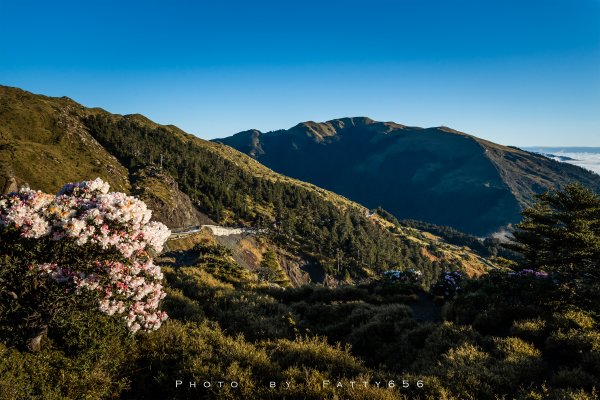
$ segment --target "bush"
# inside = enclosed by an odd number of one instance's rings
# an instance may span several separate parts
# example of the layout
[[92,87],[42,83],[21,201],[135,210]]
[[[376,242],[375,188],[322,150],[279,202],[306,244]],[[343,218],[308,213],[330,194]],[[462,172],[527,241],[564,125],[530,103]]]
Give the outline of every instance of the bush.
[[423,374],[437,376],[440,371],[436,369],[444,355],[451,349],[459,347],[465,344],[477,346],[482,342],[481,336],[470,327],[457,325],[450,322],[443,322],[442,324],[414,331],[425,335],[421,338],[422,344],[417,350],[418,354],[410,367],[411,372],[417,374]]
[[462,293],[458,295],[448,310],[447,317],[459,323],[470,324],[483,334],[487,334],[503,336],[507,334],[515,321],[530,318],[535,318],[541,315],[545,317],[550,314],[559,295],[559,290],[549,279],[526,275],[511,274],[506,272],[494,271],[478,279],[467,282]]
[[273,361],[286,370],[291,367],[315,369],[326,373],[331,378],[345,378],[354,376],[366,372],[366,368],[350,354],[350,347],[330,346],[324,338],[314,337],[308,338],[298,338],[294,340],[289,340],[283,339],[265,342],[264,346]]
[[512,326],[510,330],[510,334],[532,342],[538,343],[543,342],[548,333],[548,329],[547,327],[546,320],[539,318],[532,319],[527,319],[514,321]]
[[[179,290],[187,299],[180,299],[179,304],[169,303],[174,307],[174,312],[178,315],[183,315],[192,311],[192,307],[201,310],[202,315],[211,320],[219,322],[225,330],[244,334],[247,339],[254,340],[282,337],[291,338],[295,333],[295,325],[290,323],[289,316],[290,311],[288,307],[279,303],[273,298],[258,291],[239,287],[235,289],[233,285],[219,281],[205,271],[197,268],[189,267],[165,270],[166,279],[170,286]],[[200,315],[192,316],[188,314],[185,318],[193,320],[200,318]]]
[[595,319],[591,313],[576,307],[569,307],[571,308],[554,313],[553,318],[555,327],[561,329],[574,329],[591,330],[597,326]]
[[546,341],[546,348],[549,356],[559,361],[565,365],[575,365],[581,363],[585,354],[596,353],[600,351],[600,332],[594,331],[584,331],[573,329],[568,330],[559,330],[551,334]]
[[[129,370],[133,346],[132,340],[127,337],[121,324],[109,323],[95,320],[103,327],[99,329],[96,324],[91,324],[87,327],[97,331],[88,335],[79,325],[61,332],[67,335],[75,333],[75,337],[67,336],[61,341],[51,341],[39,351],[34,353],[22,352],[8,348],[0,342],[0,399],[54,399],[75,398],[98,399],[119,397],[128,386],[130,379]],[[70,342],[67,353],[63,349],[64,342]],[[113,330],[120,330],[122,334],[117,336]],[[78,342],[75,346],[72,341]]]
[[[262,381],[262,377],[278,376],[278,369],[269,359],[265,351],[245,341],[240,337],[233,338],[225,335],[216,325],[207,323],[180,323],[176,321],[171,321],[154,334],[141,336],[138,347],[138,356],[135,377],[130,392],[131,398],[191,398],[206,397],[230,399],[249,398],[260,392],[258,386]],[[239,388],[232,388],[230,384],[218,389],[216,381],[230,382],[235,381],[239,383]],[[201,384],[206,381],[212,381],[212,387],[206,390]],[[175,380],[182,380],[186,384],[175,388]],[[189,388],[190,381],[197,382],[197,389]]]
[[98,179],[64,186],[57,196],[48,195],[25,188],[0,198],[0,300],[0,337],[16,345],[27,344],[33,350],[38,350],[49,327],[60,323],[57,318],[69,319],[64,310],[95,308],[110,316],[122,315],[130,332],[157,330],[168,315],[157,308],[165,295],[162,289],[162,274],[160,268],[153,263],[152,254],[160,251],[170,232],[164,225],[150,221],[151,212],[143,202],[122,193],[108,193],[109,185]]
[[493,354],[497,360],[491,368],[494,378],[495,387],[511,386],[516,387],[522,385],[526,386],[532,382],[539,381],[543,376],[545,366],[541,356],[541,351],[532,345],[518,338],[512,337],[506,338],[493,338],[494,349]]
[[[394,343],[405,331],[415,327],[417,324],[413,317],[411,309],[404,305],[395,304],[378,307],[372,314],[368,322],[361,325],[357,325],[353,326],[352,332],[348,335],[348,339],[357,353],[366,356],[370,354],[388,354],[387,347]],[[382,361],[377,357],[371,357],[375,360]]]
[[597,378],[581,367],[576,367],[572,368],[564,368],[555,372],[552,378],[552,386],[566,388],[585,389],[592,389],[597,382]]
[[444,355],[440,365],[442,373],[441,380],[448,382],[453,382],[451,391],[458,397],[464,399],[469,399],[492,398],[494,394],[494,388],[492,384],[494,376],[490,369],[491,360],[490,355],[478,347],[468,343],[449,349]]

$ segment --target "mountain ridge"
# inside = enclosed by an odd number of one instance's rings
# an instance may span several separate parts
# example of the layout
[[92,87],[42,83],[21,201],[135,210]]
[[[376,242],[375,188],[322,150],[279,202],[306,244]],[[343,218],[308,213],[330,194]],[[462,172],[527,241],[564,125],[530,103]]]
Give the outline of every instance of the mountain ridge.
[[[478,235],[487,235],[502,229],[519,220],[522,209],[533,204],[537,195],[547,190],[562,187],[572,181],[577,181],[597,191],[600,187],[600,177],[577,167],[561,164],[541,156],[513,147],[504,146],[445,126],[428,128],[412,127],[391,122],[379,122],[366,117],[349,117],[329,120],[321,123],[310,121],[298,124],[287,130],[279,130],[262,133],[256,130],[242,132],[229,137],[214,140],[231,146],[253,157],[275,171],[309,182],[341,194],[370,208],[383,207],[400,219],[417,219],[440,225],[446,225]],[[456,212],[446,212],[448,206]]]

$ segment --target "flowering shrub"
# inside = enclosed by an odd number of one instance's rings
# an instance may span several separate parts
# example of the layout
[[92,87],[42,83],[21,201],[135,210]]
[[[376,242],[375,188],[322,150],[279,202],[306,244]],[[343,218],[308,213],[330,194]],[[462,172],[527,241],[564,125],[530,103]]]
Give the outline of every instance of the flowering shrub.
[[410,268],[406,270],[402,271],[398,270],[388,270],[383,273],[384,278],[389,280],[396,281],[404,283],[417,283],[421,281],[422,275],[421,271]]
[[[163,224],[150,221],[151,212],[142,201],[118,192],[109,193],[109,185],[99,179],[67,184],[54,196],[25,188],[0,198],[0,233],[6,245],[13,237],[11,248],[27,247],[29,251],[26,258],[31,259],[27,269],[66,287],[68,291],[77,295],[86,292],[96,293],[100,311],[109,315],[123,314],[130,332],[157,330],[168,315],[158,309],[159,303],[165,296],[161,286],[162,276],[161,269],[152,262],[152,254],[160,252],[171,232]],[[0,246],[3,254],[9,252],[7,246]]]
[[463,280],[463,276],[460,272],[454,271],[447,271],[442,273],[438,282],[434,287],[433,290],[436,295],[442,296],[448,298],[455,296],[458,291],[460,290],[460,286]]
[[545,279],[549,277],[548,273],[547,273],[543,271],[537,271],[530,269],[523,269],[523,270],[516,272],[509,272],[508,275],[510,276],[520,278],[518,277],[532,278]]

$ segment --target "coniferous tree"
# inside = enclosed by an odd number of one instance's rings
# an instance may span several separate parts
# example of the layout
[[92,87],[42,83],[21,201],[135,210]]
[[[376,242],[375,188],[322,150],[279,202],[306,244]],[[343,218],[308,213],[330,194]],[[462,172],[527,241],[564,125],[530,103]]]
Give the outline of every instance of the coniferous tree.
[[590,190],[578,184],[571,184],[562,191],[545,193],[539,196],[540,201],[534,206],[523,211],[524,220],[517,225],[513,233],[514,239],[507,247],[517,251],[525,257],[522,264],[525,267],[559,273],[571,277],[588,277],[598,279],[600,275],[599,267],[600,255],[600,197]]
[[261,269],[259,273],[264,279],[283,286],[289,286],[289,279],[283,270],[277,258],[276,254],[273,250],[269,249],[265,253],[261,262]]

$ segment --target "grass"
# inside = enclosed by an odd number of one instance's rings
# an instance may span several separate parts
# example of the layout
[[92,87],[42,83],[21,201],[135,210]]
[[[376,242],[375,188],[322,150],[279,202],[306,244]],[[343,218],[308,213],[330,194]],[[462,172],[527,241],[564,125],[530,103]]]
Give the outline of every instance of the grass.
[[80,112],[80,107],[70,100],[62,98],[58,99],[35,95],[16,89],[11,89],[0,86],[0,150],[0,176],[4,182],[11,176],[16,177],[18,184],[27,183],[33,188],[52,193],[56,192],[64,183],[78,181],[100,177],[109,183],[113,190],[129,192],[130,188],[127,170],[90,135],[86,131],[76,115]]

